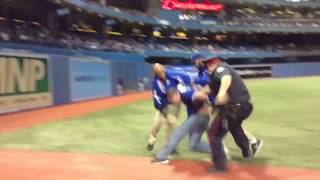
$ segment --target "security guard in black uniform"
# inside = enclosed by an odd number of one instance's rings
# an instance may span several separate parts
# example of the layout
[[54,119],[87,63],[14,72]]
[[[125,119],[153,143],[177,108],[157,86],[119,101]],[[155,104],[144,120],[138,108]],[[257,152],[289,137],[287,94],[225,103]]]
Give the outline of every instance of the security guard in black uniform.
[[250,101],[250,95],[242,79],[231,66],[226,63],[221,62],[219,58],[216,58],[205,61],[210,77],[210,89],[211,93],[216,94],[215,105],[214,105],[218,112],[209,130],[209,140],[212,152],[213,161],[215,166],[208,169],[208,172],[225,172],[227,169],[226,162],[226,155],[223,149],[222,140],[229,130],[236,143],[242,151],[243,158],[251,158],[253,153],[249,146],[249,141],[241,125],[244,120],[249,117],[253,109],[253,107]]

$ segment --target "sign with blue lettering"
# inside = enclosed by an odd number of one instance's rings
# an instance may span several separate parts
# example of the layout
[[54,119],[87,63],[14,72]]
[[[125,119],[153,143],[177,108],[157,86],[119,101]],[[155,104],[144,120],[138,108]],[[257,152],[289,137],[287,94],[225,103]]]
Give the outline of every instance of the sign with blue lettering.
[[74,101],[86,100],[104,97],[111,96],[111,77],[110,64],[107,62],[90,60],[86,61],[82,60],[73,60],[73,58],[70,62],[70,68],[71,100]]

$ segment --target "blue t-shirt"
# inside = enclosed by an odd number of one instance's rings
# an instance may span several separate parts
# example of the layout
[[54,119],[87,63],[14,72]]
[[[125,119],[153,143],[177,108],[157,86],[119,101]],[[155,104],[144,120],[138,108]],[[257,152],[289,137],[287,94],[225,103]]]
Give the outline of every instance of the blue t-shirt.
[[[198,77],[195,78],[194,83],[203,87],[204,86],[209,85],[210,81],[209,74],[207,68],[205,66],[201,66],[198,70]],[[214,104],[215,97],[216,95],[212,93],[211,92],[208,96],[208,99],[211,104]]]
[[205,66],[201,66],[198,70],[198,77],[195,78],[194,83],[199,85],[201,86],[205,86],[209,84],[210,82],[209,75],[207,70]]
[[179,94],[180,92],[182,102],[186,105],[187,111],[187,115],[190,116],[190,115],[198,113],[199,110],[203,105],[205,103],[201,102],[194,102],[192,98],[193,98],[193,96],[196,91],[190,87],[183,87],[186,89],[181,90],[181,88],[179,88]]
[[200,77],[204,77],[205,76],[209,77],[209,74],[207,68],[205,66],[201,66],[198,70],[198,76]]
[[155,77],[152,84],[152,90],[154,106],[157,110],[162,111],[163,109],[168,103],[166,91],[166,84],[162,82],[159,78]]
[[158,77],[155,77],[152,84],[152,89],[153,97],[154,107],[159,110],[162,111],[165,106],[169,103],[167,97],[167,91],[171,89],[178,89],[179,84],[182,85],[191,85],[191,77],[185,73],[181,72],[171,71],[173,70],[168,70],[164,73],[166,73],[166,78],[165,82],[161,81]]
[[174,88],[176,89],[179,84],[186,85],[191,85],[191,77],[186,73],[184,73],[180,71],[167,70],[166,73],[166,81],[168,88]]

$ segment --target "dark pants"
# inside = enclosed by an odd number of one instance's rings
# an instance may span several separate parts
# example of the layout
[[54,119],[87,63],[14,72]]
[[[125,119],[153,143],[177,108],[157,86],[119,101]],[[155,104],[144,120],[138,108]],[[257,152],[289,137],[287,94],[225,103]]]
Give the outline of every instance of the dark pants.
[[247,103],[236,104],[232,105],[218,106],[218,113],[210,127],[208,135],[213,159],[212,159],[217,167],[225,168],[226,164],[226,156],[225,152],[223,148],[222,141],[227,132],[230,131],[236,143],[240,148],[244,157],[250,157],[249,141],[243,130],[242,125],[243,120],[249,117],[253,109],[252,104],[247,102]]

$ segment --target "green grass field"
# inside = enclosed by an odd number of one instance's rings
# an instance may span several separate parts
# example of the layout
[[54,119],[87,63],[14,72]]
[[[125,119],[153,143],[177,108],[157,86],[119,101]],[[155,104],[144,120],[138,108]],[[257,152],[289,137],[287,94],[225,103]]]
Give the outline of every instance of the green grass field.
[[[312,77],[308,78],[283,79],[269,80],[254,80],[246,81],[252,94],[255,108],[253,114],[245,124],[246,128],[258,137],[263,138],[265,142],[264,146],[258,158],[250,163],[287,166],[294,166],[320,169],[320,120],[319,116],[320,112],[320,77]],[[151,100],[121,107],[94,113],[84,116],[51,123],[0,135],[0,147],[7,148],[33,149],[38,150],[54,151],[77,152],[84,152],[104,154],[117,154],[141,156],[153,156],[154,152],[150,153],[145,149],[148,132],[153,120],[154,111]],[[174,158],[205,160],[209,160],[209,155],[205,154],[190,152],[187,145],[187,137],[179,146],[180,154]],[[227,144],[231,151],[234,161],[241,161],[240,152],[229,135],[226,140]],[[161,132],[160,140],[156,146],[155,153],[164,145],[164,131]],[[185,114],[182,110],[182,117],[180,121],[184,120]]]

